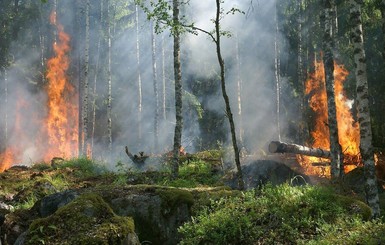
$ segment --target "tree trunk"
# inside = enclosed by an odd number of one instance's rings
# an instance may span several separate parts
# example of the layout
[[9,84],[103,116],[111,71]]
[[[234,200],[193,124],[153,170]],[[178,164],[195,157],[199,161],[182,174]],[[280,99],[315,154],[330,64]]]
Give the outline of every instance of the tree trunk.
[[342,177],[343,171],[343,161],[342,150],[338,138],[338,131],[336,109],[335,95],[334,66],[333,50],[334,46],[332,18],[331,11],[334,7],[334,0],[324,0],[324,33],[323,48],[324,54],[323,59],[325,70],[325,80],[327,96],[328,104],[328,123],[330,144],[331,158],[331,177],[333,181],[334,181]]
[[358,121],[360,125],[360,151],[362,159],[364,163],[364,173],[366,181],[365,185],[366,197],[368,205],[371,207],[373,217],[376,218],[380,217],[380,212],[377,182],[375,173],[374,152],[372,142],[371,118],[369,104],[369,97],[366,62],[366,57],[364,47],[361,11],[362,0],[351,0],[350,22],[352,25],[352,29],[351,36],[354,49],[354,56],[357,99],[356,97],[358,116]]
[[280,113],[280,97],[281,93],[280,89],[280,60],[279,55],[280,57],[279,50],[279,46],[278,42],[279,38],[278,37],[279,33],[278,14],[278,1],[275,6],[275,26],[276,30],[275,31],[274,46],[275,60],[274,58],[275,68],[275,73],[276,93],[276,127],[277,132],[278,140],[281,140],[281,136]]
[[236,40],[236,59],[237,79],[237,93],[238,111],[239,131],[239,140],[242,146],[243,144],[243,136],[244,132],[243,125],[242,106],[242,88],[243,84],[241,76],[241,69],[240,71],[241,64],[239,46],[239,39],[237,35]]
[[[382,30],[383,40],[385,40],[385,0],[382,0],[380,4],[380,8],[382,19]],[[383,43],[382,54],[384,61],[385,59],[385,41]]]
[[226,108],[226,113],[229,121],[232,141],[235,158],[236,168],[237,166],[238,182],[238,186],[240,190],[244,190],[244,185],[242,171],[240,162],[239,151],[236,137],[236,133],[234,121],[231,109],[228,94],[227,96],[225,77],[225,63],[222,57],[221,50],[221,37],[220,28],[221,8],[220,3],[221,5],[221,0],[216,0],[216,12],[215,25],[215,29],[216,41],[215,39],[216,46],[217,56],[220,68],[220,73],[222,93],[225,102]]
[[7,71],[5,67],[3,67],[4,71],[4,108],[4,121],[5,119],[4,126],[4,135],[5,149],[7,149],[8,143],[8,84]]
[[100,14],[99,27],[99,31],[97,47],[97,52],[95,68],[92,97],[93,101],[92,102],[92,120],[91,139],[91,150],[93,153],[94,147],[94,141],[96,122],[96,97],[97,91],[96,93],[97,87],[98,74],[99,68],[99,64],[101,48],[101,35],[103,28],[102,29],[102,24],[104,20],[103,9],[103,0],[101,0],[100,3]]
[[304,70],[304,64],[303,35],[302,35],[304,19],[304,13],[303,7],[304,9],[304,4],[303,0],[299,0],[298,7],[299,11],[298,28],[298,40],[297,69],[297,73],[300,89],[300,94],[302,95],[300,99],[299,117],[298,140],[301,144],[305,143],[308,138],[308,128],[307,123],[304,116],[306,112],[305,104],[307,103],[305,95],[305,86],[306,78]]
[[136,48],[137,68],[137,77],[138,97],[138,105],[137,109],[138,117],[137,115],[138,125],[138,143],[140,149],[142,142],[142,125],[141,127],[142,121],[142,85],[141,74],[141,70],[140,65],[141,67],[140,56],[140,51],[139,30],[139,12],[138,5],[135,5],[135,16],[136,36]]
[[166,82],[165,65],[165,49],[164,36],[162,33],[162,42],[161,46],[162,60],[162,116],[163,120],[166,120]]
[[153,79],[154,99],[155,100],[154,107],[154,152],[158,152],[159,148],[159,119],[159,100],[157,75],[156,56],[156,46],[155,31],[152,20],[151,23],[151,29],[152,49],[152,61]]
[[110,9],[109,0],[107,0],[106,3],[107,12],[106,16],[107,24],[107,40],[108,44],[107,51],[107,87],[108,85],[107,94],[107,118],[108,150],[108,157],[111,162],[112,158],[112,88],[111,67],[111,32],[110,13]]
[[176,122],[174,136],[173,154],[172,167],[172,174],[174,178],[178,176],[179,172],[179,157],[181,145],[182,131],[183,127],[182,104],[182,76],[181,72],[180,51],[180,41],[179,20],[179,0],[173,0],[173,30],[174,46],[173,50],[174,54],[174,68],[175,90],[175,100]]
[[87,156],[88,133],[88,101],[89,91],[88,93],[89,87],[89,56],[90,34],[90,27],[89,18],[90,0],[86,0],[85,19],[85,50],[84,57],[85,55],[84,68],[84,75],[83,92],[82,115],[82,124],[83,124],[81,148],[81,153],[79,153],[83,156]]
[[331,152],[320,148],[314,148],[308,147],[301,145],[296,144],[292,144],[276,141],[271,141],[268,147],[270,153],[291,153],[317,157],[324,158],[330,158],[331,156]]

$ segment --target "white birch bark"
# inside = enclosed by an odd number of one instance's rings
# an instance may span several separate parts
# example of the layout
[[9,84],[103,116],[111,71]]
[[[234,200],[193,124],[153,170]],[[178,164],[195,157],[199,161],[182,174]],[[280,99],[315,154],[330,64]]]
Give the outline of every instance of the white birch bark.
[[351,7],[350,18],[350,22],[352,25],[351,37],[354,50],[354,59],[356,84],[358,120],[360,127],[360,151],[362,159],[364,163],[364,172],[366,183],[365,182],[366,201],[371,208],[373,217],[376,218],[380,217],[379,197],[378,194],[377,179],[375,174],[374,151],[372,143],[371,117],[370,112],[369,93],[368,88],[367,73],[366,56],[364,46],[362,22],[361,12],[362,0],[350,0]]
[[137,78],[138,98],[138,105],[137,109],[138,117],[137,115],[138,125],[138,143],[139,147],[141,146],[142,142],[142,125],[141,127],[142,121],[142,87],[141,72],[140,65],[141,67],[140,55],[140,51],[139,30],[139,12],[138,5],[135,5],[135,18],[136,38],[136,49],[137,69]]
[[107,12],[106,16],[107,24],[107,39],[108,44],[107,57],[107,87],[108,85],[107,94],[107,119],[108,149],[109,158],[110,162],[112,159],[112,88],[111,67],[111,30],[110,15],[110,11],[109,0],[107,0],[106,3]]
[[159,104],[158,83],[157,68],[156,49],[156,45],[155,30],[153,24],[153,22],[151,22],[151,29],[152,49],[152,62],[153,80],[154,100],[155,100],[154,107],[154,144],[153,149],[154,147],[154,152],[158,152],[159,148],[159,142],[158,144],[159,134]]

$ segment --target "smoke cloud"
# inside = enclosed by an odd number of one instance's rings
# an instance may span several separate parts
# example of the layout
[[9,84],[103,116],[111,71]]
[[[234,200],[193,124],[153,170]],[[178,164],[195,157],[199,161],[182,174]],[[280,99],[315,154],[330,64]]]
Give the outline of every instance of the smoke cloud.
[[[159,135],[157,139],[160,147],[156,150],[154,125],[155,109],[151,30],[151,26],[144,12],[139,9],[139,31],[137,36],[135,25],[135,8],[133,4],[125,3],[117,3],[111,9],[111,18],[119,21],[112,28],[112,112],[114,161],[130,162],[123,150],[126,145],[134,153],[141,151],[148,153],[163,153],[172,149],[175,122],[174,107],[174,98],[172,36],[166,31],[156,36],[156,55],[157,81],[159,96]],[[277,138],[274,66],[275,14],[275,1],[238,1],[225,1],[223,7],[226,12],[233,7],[245,12],[225,15],[221,22],[221,29],[231,32],[231,37],[222,37],[222,50],[226,65],[227,87],[237,128],[242,122],[244,145],[253,153],[263,150],[268,141]],[[36,144],[36,138],[47,112],[45,103],[47,99],[41,74],[41,52],[37,30],[44,32],[45,54],[46,60],[52,55],[53,27],[48,24],[48,16],[53,4],[42,5],[41,16],[45,24],[41,25],[38,18],[34,24],[30,23],[12,44],[11,53],[15,55],[14,63],[7,69],[8,100],[6,104],[2,99],[1,112],[7,111],[7,142],[2,142],[3,146],[16,145],[20,150],[17,163],[29,164],[40,161],[45,149]],[[230,137],[224,110],[225,106],[219,87],[208,98],[203,95],[195,95],[191,89],[191,82],[212,80],[219,86],[219,67],[215,51],[215,45],[205,33],[194,35],[186,33],[182,37],[182,59],[184,88],[187,94],[193,95],[205,110],[215,111],[223,122],[226,132],[225,138],[228,144]],[[107,87],[107,42],[105,34],[106,26],[105,21],[100,23],[100,7],[96,2],[91,4],[90,35],[90,68],[89,77],[90,109],[95,98],[96,104],[96,118],[93,155],[96,159],[107,160],[107,115],[106,111]],[[84,80],[84,11],[85,5],[76,1],[59,1],[57,18],[71,38],[71,65],[68,76],[72,84],[79,88]],[[188,152],[202,150],[197,140],[202,136],[202,121],[192,99],[185,99],[183,144]],[[205,1],[191,0],[188,6],[182,8],[188,20],[196,26],[211,32],[215,28],[212,20],[215,16],[215,1]],[[238,77],[242,83],[242,121],[238,115],[238,95],[237,91]],[[138,68],[141,80],[142,106],[141,115],[138,111],[139,101]],[[29,35],[35,35],[31,45],[35,48],[25,47],[27,39],[31,39]],[[5,118],[1,124],[3,139],[5,135]],[[139,44],[140,64],[137,59],[137,40]],[[22,115],[22,121],[17,125],[18,115]],[[163,103],[166,107],[164,115],[161,107]],[[89,114],[89,121],[92,121],[92,109]],[[26,101],[26,105],[20,105],[21,100]],[[2,84],[2,98],[4,94],[4,84]],[[163,85],[166,93],[163,101]],[[96,91],[95,97],[93,91],[95,85]],[[93,125],[89,123],[90,132]]]

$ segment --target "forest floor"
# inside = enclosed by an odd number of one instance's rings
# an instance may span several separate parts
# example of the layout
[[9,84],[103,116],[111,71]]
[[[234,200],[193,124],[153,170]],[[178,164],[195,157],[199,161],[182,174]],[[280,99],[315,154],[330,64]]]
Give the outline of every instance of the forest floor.
[[[228,220],[235,227],[223,229],[245,229],[239,226],[244,222],[260,223],[265,228],[276,227],[278,234],[257,234],[239,234],[234,231],[235,236],[245,237],[244,244],[252,244],[257,241],[261,244],[270,244],[272,237],[278,241],[288,236],[289,228],[297,231],[290,235],[292,242],[282,244],[312,243],[317,244],[329,244],[321,242],[339,238],[342,242],[346,234],[336,235],[335,231],[339,229],[350,229],[358,234],[350,244],[379,244],[385,240],[376,236],[385,232],[385,225],[382,220],[369,235],[361,235],[373,229],[374,223],[366,224],[367,217],[366,210],[360,200],[364,202],[362,172],[356,171],[356,175],[350,174],[344,183],[331,186],[327,178],[313,176],[319,186],[324,186],[328,189],[333,188],[332,193],[309,189],[309,193],[300,189],[290,189],[283,187],[278,191],[269,187],[258,195],[264,195],[273,203],[268,202],[255,207],[260,199],[255,200],[255,193],[250,198],[247,193],[243,199],[236,201],[245,205],[245,210],[240,205],[240,209],[232,210],[233,206],[230,201],[223,201],[224,212],[220,207],[212,208],[211,213],[196,211],[206,209],[199,206],[210,201],[203,201],[197,197],[196,193],[207,193],[213,190],[219,190],[218,194],[208,195],[209,199],[232,195],[239,196],[238,191],[224,187],[223,177],[224,173],[218,170],[218,166],[223,165],[220,161],[211,161],[218,157],[218,152],[213,151],[209,153],[200,153],[190,156],[188,163],[181,164],[179,178],[173,179],[168,171],[141,171],[130,168],[124,163],[118,163],[114,172],[110,171],[102,165],[86,159],[74,159],[57,163],[53,166],[45,164],[35,164],[31,167],[21,166],[15,166],[0,174],[0,237],[2,244],[8,244],[4,235],[11,239],[9,244],[13,244],[23,231],[28,230],[33,221],[41,219],[31,213],[39,204],[44,197],[70,190],[97,190],[102,189],[115,190],[137,186],[153,193],[153,188],[175,188],[193,193],[195,202],[200,204],[193,209],[197,219],[204,219],[205,215],[214,215],[217,209],[223,215],[230,212],[234,217]],[[335,216],[341,215],[339,223],[335,220],[329,221],[328,226],[324,224],[326,218],[319,220],[314,220],[317,215],[328,216],[329,208],[325,208],[329,196],[337,200],[336,195],[342,195],[359,201],[341,201],[343,207],[349,202],[347,210]],[[277,205],[277,201],[282,203],[275,207],[277,215],[283,210],[287,212],[302,213],[299,221],[290,221],[292,216],[281,218],[287,219],[289,223],[278,224],[276,219],[282,219],[270,213],[261,220],[250,212],[250,208],[265,210]],[[186,233],[193,233],[190,229],[196,231],[210,229],[221,229],[224,216],[217,224],[215,216],[209,219],[213,223],[207,224],[212,228],[204,227],[206,221],[202,220],[198,223],[203,227],[194,227],[195,224],[188,223],[179,231],[187,238],[183,244],[192,244],[202,241],[191,240]],[[380,178],[384,177],[381,166],[385,166],[385,154],[376,154],[376,159],[378,163],[377,172]],[[341,217],[355,214],[351,208],[357,206],[361,207],[359,213],[364,220],[358,221],[353,217],[345,219]],[[381,213],[385,213],[385,194],[382,189],[380,196]],[[246,216],[256,220],[236,220],[235,212],[240,212],[239,217]],[[285,160],[290,162],[294,169],[300,167],[291,156]],[[24,211],[28,213],[30,219],[23,220]],[[296,208],[284,206],[298,202]],[[292,200],[296,194],[303,197],[296,200]],[[353,219],[356,226],[347,227]],[[212,244],[232,243],[228,240]],[[252,242],[249,237],[260,237]],[[316,198],[317,204],[312,204],[312,198]],[[180,203],[171,197],[173,201],[166,203]],[[278,160],[276,155],[267,158]],[[43,244],[36,241],[28,244]],[[248,202],[248,198],[253,201],[252,205]],[[263,204],[272,206],[262,208]],[[209,163],[201,159],[210,159]],[[304,202],[304,196],[310,200]],[[318,207],[321,211],[315,209],[312,205]],[[339,205],[335,210],[342,210]],[[268,195],[285,195],[280,197]],[[370,241],[369,236],[375,239]],[[285,204],[286,197],[289,201]],[[200,235],[208,236],[206,233]]]

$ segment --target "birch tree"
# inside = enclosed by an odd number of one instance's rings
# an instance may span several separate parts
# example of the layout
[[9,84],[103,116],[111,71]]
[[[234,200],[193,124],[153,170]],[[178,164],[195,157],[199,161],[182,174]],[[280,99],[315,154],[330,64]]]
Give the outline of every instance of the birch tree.
[[88,129],[88,116],[89,88],[89,57],[90,35],[90,21],[89,23],[90,18],[89,14],[90,6],[90,0],[86,0],[85,17],[85,49],[84,54],[85,58],[84,65],[84,73],[83,92],[82,115],[82,123],[83,125],[81,147],[81,155],[86,156],[87,156]]
[[324,32],[323,49],[324,53],[323,58],[325,74],[325,80],[327,96],[328,117],[329,137],[330,141],[331,163],[331,177],[333,181],[337,180],[342,176],[343,172],[343,160],[341,147],[338,140],[338,132],[335,95],[334,66],[333,47],[334,49],[333,28],[333,16],[332,12],[334,9],[334,0],[324,0]]
[[371,115],[370,115],[368,86],[367,75],[366,56],[364,48],[363,33],[361,11],[363,0],[350,0],[351,7],[350,14],[350,22],[352,26],[351,37],[354,50],[354,58],[357,99],[356,97],[358,116],[358,120],[360,127],[360,151],[364,167],[366,201],[371,208],[373,217],[376,218],[380,217],[379,197],[378,194],[377,179],[375,173],[374,152],[372,142]]
[[[151,9],[150,9],[140,0],[136,0],[135,2],[140,5],[147,14],[148,18],[155,20],[155,29],[158,34],[166,28],[170,28],[173,39],[173,59],[174,73],[175,95],[175,122],[173,148],[173,156],[171,162],[171,170],[173,178],[177,177],[179,173],[179,159],[181,144],[183,126],[182,103],[182,73],[180,51],[180,36],[183,29],[180,20],[180,4],[179,0],[173,0],[170,6],[168,1],[161,0],[156,2],[150,1]],[[170,9],[173,12],[170,14]]]
[[108,155],[110,161],[112,158],[112,88],[111,67],[111,38],[110,7],[109,0],[107,0],[106,2],[107,14],[106,12],[107,30],[107,125],[108,147]]
[[142,95],[142,85],[141,72],[140,65],[141,67],[140,55],[140,51],[139,30],[139,11],[137,3],[135,6],[135,18],[136,38],[136,49],[137,69],[137,79],[138,99],[138,104],[137,109],[138,117],[137,115],[138,127],[138,138],[139,146],[141,146],[142,140],[142,129],[141,125],[142,121],[142,104],[143,100]]
[[97,47],[95,70],[93,82],[92,103],[92,118],[91,139],[91,149],[93,152],[94,148],[94,139],[95,135],[96,119],[96,107],[97,87],[98,75],[100,58],[101,46],[101,42],[102,24],[104,19],[103,10],[103,1],[101,0],[100,3],[100,8],[99,27],[99,31]]
[[158,150],[159,145],[158,140],[159,142],[159,103],[158,82],[157,70],[156,49],[156,45],[155,30],[153,24],[153,22],[151,22],[151,31],[152,51],[152,62],[153,80],[154,100],[154,150],[156,153],[159,149]]
[[279,50],[278,37],[279,33],[278,14],[278,1],[275,6],[275,28],[274,49],[275,56],[274,61],[275,74],[276,92],[276,125],[278,140],[281,141],[281,135],[280,116],[280,97],[281,93],[280,88],[280,65]]

